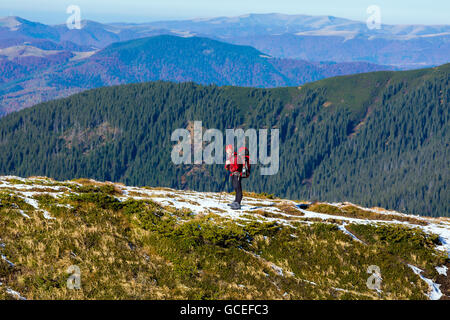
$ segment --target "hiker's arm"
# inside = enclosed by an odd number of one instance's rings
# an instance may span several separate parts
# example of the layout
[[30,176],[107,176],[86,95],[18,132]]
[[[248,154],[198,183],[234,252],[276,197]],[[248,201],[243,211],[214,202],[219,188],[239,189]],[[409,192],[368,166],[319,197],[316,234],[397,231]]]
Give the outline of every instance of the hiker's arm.
[[231,164],[231,160],[229,159],[227,159],[225,165],[225,169],[228,170],[229,170],[229,165]]

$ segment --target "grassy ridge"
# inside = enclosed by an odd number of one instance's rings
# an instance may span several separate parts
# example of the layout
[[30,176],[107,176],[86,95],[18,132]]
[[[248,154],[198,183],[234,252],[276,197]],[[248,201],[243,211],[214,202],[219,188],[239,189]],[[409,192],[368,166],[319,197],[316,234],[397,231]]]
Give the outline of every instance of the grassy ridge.
[[[136,200],[129,196],[119,201],[116,196],[124,196],[116,186],[105,185],[55,183],[66,190],[63,195],[56,197],[51,191],[34,194],[34,199],[38,201],[39,210],[27,206],[13,190],[1,190],[0,223],[2,248],[1,253],[14,263],[13,268],[0,258],[0,298],[11,298],[5,288],[12,288],[28,299],[425,299],[428,287],[406,264],[412,264],[424,270],[424,275],[432,279],[438,276],[434,267],[445,263],[445,255],[435,249],[438,239],[412,228],[386,225],[347,225],[346,228],[362,239],[364,244],[353,240],[349,235],[343,233],[335,224],[321,223],[305,224],[293,221],[290,226],[277,222],[262,222],[257,219],[236,222],[210,213],[194,215],[188,210],[158,204],[150,199]],[[381,294],[367,288],[367,267],[374,264],[380,267],[383,277]],[[81,269],[81,290],[70,290],[65,286],[69,275],[66,271],[73,264]],[[34,183],[36,189],[53,186],[49,181],[42,185]],[[47,210],[54,219],[46,219],[41,210]],[[30,217],[20,215],[19,208]]]

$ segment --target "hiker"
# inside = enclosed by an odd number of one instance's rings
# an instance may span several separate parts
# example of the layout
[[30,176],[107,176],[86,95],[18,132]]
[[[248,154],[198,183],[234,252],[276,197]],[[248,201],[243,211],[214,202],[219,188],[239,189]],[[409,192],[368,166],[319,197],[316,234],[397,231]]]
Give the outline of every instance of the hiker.
[[250,171],[250,165],[249,158],[248,149],[244,147],[240,148],[238,153],[234,152],[234,147],[231,145],[227,145],[226,148],[227,159],[225,165],[225,169],[229,171],[232,178],[232,184],[235,191],[235,201],[229,205],[232,209],[237,210],[241,209],[242,194],[242,190],[241,179],[249,177]]

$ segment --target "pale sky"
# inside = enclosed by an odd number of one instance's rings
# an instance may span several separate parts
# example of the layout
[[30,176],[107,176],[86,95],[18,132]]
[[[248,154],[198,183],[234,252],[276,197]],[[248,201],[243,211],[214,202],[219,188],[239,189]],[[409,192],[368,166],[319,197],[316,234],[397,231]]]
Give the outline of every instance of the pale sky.
[[329,15],[362,21],[366,21],[368,15],[366,10],[369,5],[378,5],[381,9],[382,24],[450,24],[450,0],[326,0],[224,0],[220,1],[208,0],[165,0],[161,1],[151,0],[0,0],[0,16],[12,15],[35,21],[51,24],[64,23],[69,15],[65,12],[69,5],[78,5],[81,9],[81,18],[103,22],[142,22],[160,20],[185,19],[224,16],[233,16],[251,13],[274,13],[320,15]]

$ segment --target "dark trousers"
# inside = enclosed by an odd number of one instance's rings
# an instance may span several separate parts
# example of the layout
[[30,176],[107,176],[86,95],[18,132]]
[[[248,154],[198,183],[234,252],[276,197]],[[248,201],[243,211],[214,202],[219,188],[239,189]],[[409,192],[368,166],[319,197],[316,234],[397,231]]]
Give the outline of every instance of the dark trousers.
[[232,181],[233,187],[235,191],[236,195],[235,196],[235,202],[241,204],[242,198],[242,194],[241,177],[238,175],[234,175],[233,173],[232,177]]

